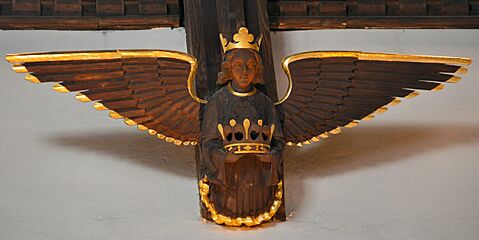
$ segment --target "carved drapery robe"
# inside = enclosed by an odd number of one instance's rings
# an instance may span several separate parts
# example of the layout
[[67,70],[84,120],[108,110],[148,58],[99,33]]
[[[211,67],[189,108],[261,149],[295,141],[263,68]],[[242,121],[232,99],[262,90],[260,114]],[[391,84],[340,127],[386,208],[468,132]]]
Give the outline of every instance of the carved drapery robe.
[[[202,124],[201,146],[206,165],[203,170],[210,181],[210,199],[218,212],[231,217],[242,217],[253,216],[268,211],[274,199],[274,192],[279,181],[282,176],[278,176],[280,167],[282,163],[283,140],[281,123],[277,116],[276,109],[271,100],[259,90],[252,96],[238,97],[228,91],[226,86],[214,93],[207,103]],[[225,163],[226,152],[223,148],[222,136],[217,128],[217,124],[228,125],[232,118],[240,125],[246,117],[255,124],[260,118],[265,126],[275,124],[270,151],[272,162],[262,162],[256,154],[243,154],[235,163]]]

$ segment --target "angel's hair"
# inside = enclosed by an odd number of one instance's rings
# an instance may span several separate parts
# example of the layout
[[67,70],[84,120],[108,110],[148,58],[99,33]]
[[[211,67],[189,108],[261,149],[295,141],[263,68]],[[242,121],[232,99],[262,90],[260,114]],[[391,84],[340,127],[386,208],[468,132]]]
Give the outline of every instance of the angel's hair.
[[228,81],[233,79],[233,77],[231,67],[231,63],[233,58],[239,51],[240,50],[245,50],[249,51],[253,54],[256,61],[256,74],[255,78],[252,83],[255,84],[264,84],[263,75],[263,67],[262,63],[261,58],[258,52],[255,51],[250,49],[234,49],[225,53],[225,55],[221,65],[221,72],[218,73],[217,85],[223,85],[227,83]]

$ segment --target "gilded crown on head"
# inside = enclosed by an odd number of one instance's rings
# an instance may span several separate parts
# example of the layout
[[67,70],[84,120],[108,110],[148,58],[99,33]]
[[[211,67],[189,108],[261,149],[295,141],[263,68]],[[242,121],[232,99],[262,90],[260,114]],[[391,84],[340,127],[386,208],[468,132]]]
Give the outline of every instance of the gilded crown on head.
[[223,147],[225,151],[232,152],[235,154],[262,154],[267,153],[270,149],[270,145],[276,125],[272,124],[270,126],[263,124],[263,119],[258,119],[257,122],[252,122],[246,117],[242,122],[242,124],[237,124],[236,119],[230,119],[229,124],[224,125],[220,124],[217,125],[218,130],[221,135],[223,142]]
[[234,34],[233,39],[234,42],[228,42],[226,38],[221,34],[220,35],[220,39],[223,49],[224,53],[225,53],[230,50],[235,49],[251,49],[256,51],[259,52],[260,45],[261,43],[262,37],[261,35],[255,43],[253,34],[249,34],[249,30],[245,27],[241,27],[238,32],[238,33]]

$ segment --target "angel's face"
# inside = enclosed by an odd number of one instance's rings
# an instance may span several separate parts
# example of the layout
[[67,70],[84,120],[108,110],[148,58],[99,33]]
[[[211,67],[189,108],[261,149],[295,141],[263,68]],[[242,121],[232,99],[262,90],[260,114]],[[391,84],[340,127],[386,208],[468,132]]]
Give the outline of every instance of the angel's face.
[[255,78],[257,70],[257,61],[253,53],[247,50],[238,50],[232,58],[231,62],[231,66],[234,84],[242,89],[248,89],[252,83]]

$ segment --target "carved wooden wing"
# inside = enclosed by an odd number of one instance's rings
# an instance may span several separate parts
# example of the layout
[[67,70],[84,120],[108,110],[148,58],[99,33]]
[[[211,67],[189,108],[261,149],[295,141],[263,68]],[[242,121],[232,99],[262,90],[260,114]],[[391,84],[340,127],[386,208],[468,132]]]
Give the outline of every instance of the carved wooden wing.
[[336,134],[340,132],[342,127],[353,127],[358,125],[358,120],[368,120],[374,118],[375,114],[386,111],[388,105],[394,105],[400,102],[399,98],[411,98],[418,95],[417,90],[426,90],[437,91],[444,87],[443,83],[454,83],[462,79],[455,75],[467,72],[465,66],[471,63],[471,59],[461,58],[390,54],[353,52],[307,52],[286,57],[283,62],[283,68],[289,79],[292,89],[290,97],[281,105],[285,115],[284,129],[285,137],[288,145],[302,145],[328,137],[328,134]]
[[197,65],[195,58],[187,54],[178,52],[158,50],[119,50],[115,51],[66,52],[12,54],[7,55],[6,59],[13,64],[13,68],[16,72],[27,73],[25,79],[34,83],[47,82],[55,82],[53,89],[59,92],[70,92],[79,91],[75,98],[83,102],[95,101],[93,105],[97,110],[109,110],[109,117],[123,119],[125,123],[131,126],[136,125],[141,130],[178,145],[196,144],[199,134],[199,122],[198,118],[199,104],[190,97],[187,86],[187,80],[193,79]]

